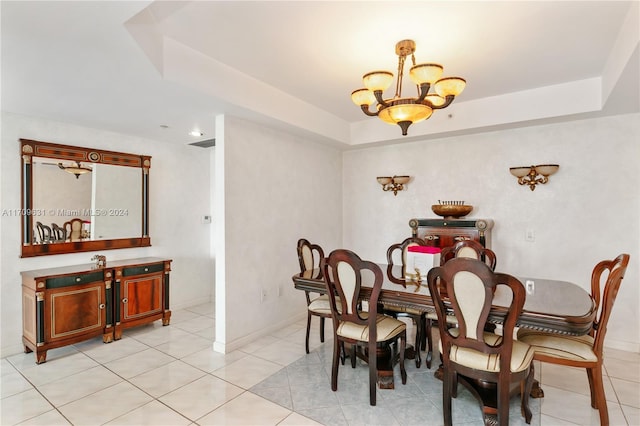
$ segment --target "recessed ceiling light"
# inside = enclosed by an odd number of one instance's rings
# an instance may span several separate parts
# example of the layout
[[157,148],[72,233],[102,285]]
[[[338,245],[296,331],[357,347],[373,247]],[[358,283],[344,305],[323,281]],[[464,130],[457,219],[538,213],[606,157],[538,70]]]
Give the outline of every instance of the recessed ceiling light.
[[196,137],[202,136],[205,134],[199,131],[195,130],[189,133],[190,135]]

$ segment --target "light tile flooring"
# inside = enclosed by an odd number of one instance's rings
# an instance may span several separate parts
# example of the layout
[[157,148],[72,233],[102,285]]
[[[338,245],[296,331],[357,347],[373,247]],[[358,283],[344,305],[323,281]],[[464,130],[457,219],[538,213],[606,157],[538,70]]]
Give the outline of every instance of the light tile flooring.
[[[163,328],[159,322],[125,331],[123,340],[103,345],[101,338],[49,351],[46,363],[36,366],[34,354],[17,354],[1,360],[0,425],[290,425],[442,425],[441,383],[433,377],[433,369],[416,369],[413,361],[407,361],[408,381],[404,387],[397,377],[395,390],[378,390],[378,406],[370,407],[368,403],[368,380],[366,364],[359,364],[355,370],[341,365],[337,392],[330,391],[331,339],[320,345],[316,318],[312,328],[312,354],[306,355],[304,349],[305,322],[301,321],[226,355],[213,352],[214,319],[213,305],[207,304],[173,312],[171,325]],[[545,392],[545,398],[532,401],[533,425],[599,425],[598,413],[590,407],[589,389],[585,371],[537,363],[537,375]],[[605,359],[606,373],[605,382],[611,425],[640,425],[640,354],[608,350]],[[467,391],[461,390],[454,404],[454,424],[479,425],[483,423],[479,406]],[[524,420],[520,417],[518,399],[512,399],[511,424],[524,425]]]

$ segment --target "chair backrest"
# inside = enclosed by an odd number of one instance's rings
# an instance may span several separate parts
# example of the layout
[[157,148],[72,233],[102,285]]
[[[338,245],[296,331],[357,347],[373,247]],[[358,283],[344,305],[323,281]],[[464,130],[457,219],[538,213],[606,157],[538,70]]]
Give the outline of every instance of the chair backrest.
[[311,244],[307,239],[299,239],[297,245],[297,251],[301,273],[308,272],[313,274],[308,278],[313,278],[322,279],[323,275],[321,266],[321,262],[324,257],[324,251],[318,244]]
[[[420,238],[414,237],[410,237],[401,242],[391,245],[387,250],[387,275],[390,281],[399,284],[405,284],[405,273],[407,254],[408,248],[412,246],[427,246],[426,241]],[[401,275],[394,274],[394,256],[397,256],[399,253],[402,265]]]
[[58,242],[64,242],[67,238],[67,230],[62,227],[61,227],[55,223],[52,223],[52,235],[54,240]]
[[[524,305],[526,294],[525,289],[521,282],[510,275],[493,272],[488,265],[477,259],[459,257],[448,261],[442,266],[430,270],[428,277],[429,290],[437,312],[443,349],[443,356],[447,360],[452,345],[471,348],[486,354],[500,354],[500,370],[509,371],[509,366],[513,344],[513,331]],[[493,346],[484,341],[484,329],[488,319],[497,285],[511,288],[512,298],[503,325],[503,337]],[[454,315],[459,323],[457,329],[447,329],[446,324],[447,315]],[[441,294],[440,285],[446,289],[447,297]]]
[[478,242],[473,240],[462,240],[451,246],[443,248],[441,254],[441,266],[451,259],[461,257],[482,260],[493,270],[495,270],[497,260],[495,253]]
[[[594,337],[594,345],[593,350],[601,358],[609,318],[621,283],[627,268],[630,257],[628,254],[622,254],[612,260],[607,260],[599,262],[593,269],[591,281],[591,295],[594,300],[598,313],[591,330],[589,334]],[[606,275],[606,281],[601,292],[601,283]]]
[[43,225],[41,222],[37,221],[36,224],[36,228],[39,236],[40,242],[42,244],[51,242],[52,236],[52,231],[50,227],[46,225]]
[[72,241],[80,241],[82,237],[82,223],[83,225],[82,219],[78,218],[74,218],[64,223],[64,229],[66,230],[68,238]]
[[[376,326],[377,304],[383,282],[382,269],[375,263],[363,260],[354,252],[344,249],[339,249],[331,252],[323,263],[323,271],[325,283],[329,297],[333,320],[335,329],[343,322],[347,321],[362,325],[369,324],[369,334],[375,337],[377,331]],[[372,279],[371,283],[367,282],[367,287],[371,287],[371,294],[368,300],[368,315],[362,315],[358,305],[361,299],[360,291],[362,286],[363,272],[366,281]],[[338,309],[337,303],[340,303],[341,309]]]

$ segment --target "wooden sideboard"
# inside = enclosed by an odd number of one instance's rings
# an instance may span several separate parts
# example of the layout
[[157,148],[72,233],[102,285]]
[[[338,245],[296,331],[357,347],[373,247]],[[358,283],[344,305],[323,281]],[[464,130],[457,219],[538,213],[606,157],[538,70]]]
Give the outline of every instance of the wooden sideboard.
[[412,236],[425,239],[429,245],[442,248],[454,245],[456,242],[464,240],[473,240],[477,241],[487,248],[491,248],[491,230],[494,224],[493,220],[487,219],[414,219],[409,220],[409,225],[412,230]]
[[108,343],[121,338],[123,329],[152,322],[161,319],[163,325],[169,325],[171,314],[169,307],[170,264],[172,260],[161,258],[141,258],[110,262],[105,267],[97,267],[95,263],[28,271],[22,271],[23,341],[25,352],[35,352],[36,364],[46,362],[47,350],[72,344],[102,335],[103,342]]

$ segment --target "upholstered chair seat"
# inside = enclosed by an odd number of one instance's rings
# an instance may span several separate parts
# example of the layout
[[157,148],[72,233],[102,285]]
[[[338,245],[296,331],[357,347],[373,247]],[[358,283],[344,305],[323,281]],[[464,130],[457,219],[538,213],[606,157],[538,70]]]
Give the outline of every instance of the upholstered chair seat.
[[[406,330],[406,323],[383,314],[378,314],[376,322],[377,332],[376,342],[381,342],[389,340]],[[369,326],[365,324],[356,324],[352,322],[345,321],[340,324],[337,329],[337,334],[341,337],[363,341],[367,341],[369,338]],[[360,317],[364,319],[368,319],[368,312],[361,312]]]
[[[488,354],[469,348],[452,345],[450,355],[450,361],[478,370],[493,372],[499,372],[500,368],[500,354]],[[534,356],[534,350],[530,345],[518,341],[514,341],[511,356],[510,369],[512,373],[520,372],[528,369]],[[492,333],[484,332],[484,341],[491,346],[495,346],[502,343],[503,337]],[[452,329],[450,333],[454,336],[459,336],[459,329]],[[442,342],[439,346],[442,352]]]
[[[315,314],[324,315],[330,317],[331,313],[330,303],[328,295],[324,294],[326,295],[321,295],[312,300],[308,306],[308,310]],[[337,308],[340,309],[340,306]],[[339,304],[339,297],[338,302]]]
[[518,340],[525,341],[538,353],[558,358],[575,361],[591,361],[595,362],[599,359],[593,350],[594,342],[594,338],[588,335],[580,336],[563,336],[537,332],[521,329],[518,333]]

